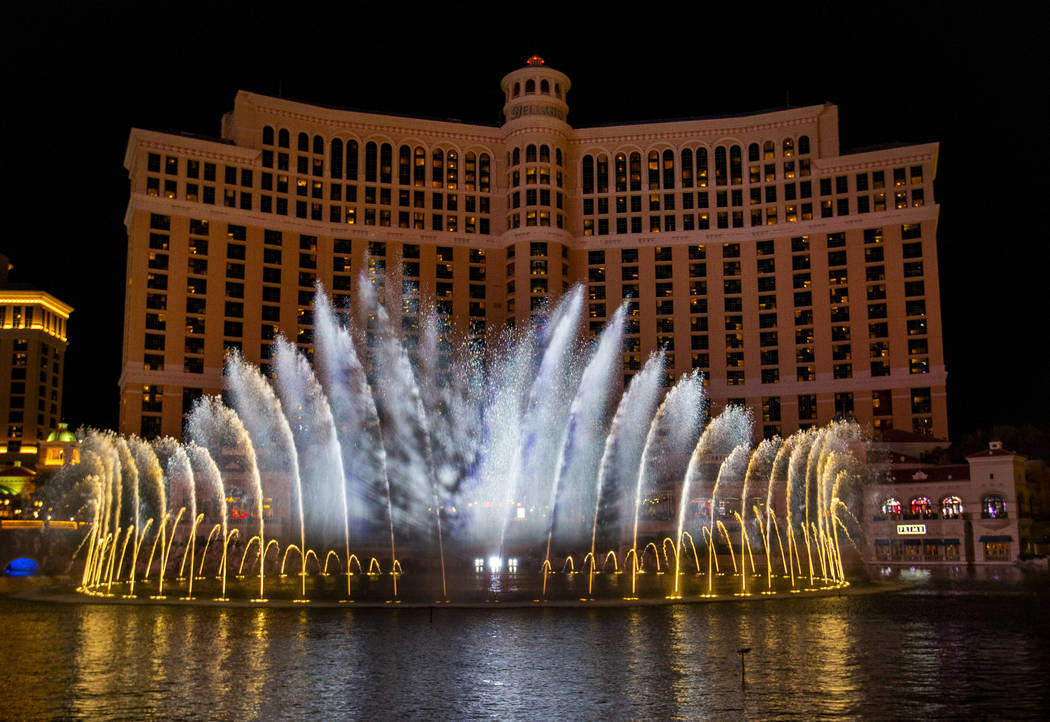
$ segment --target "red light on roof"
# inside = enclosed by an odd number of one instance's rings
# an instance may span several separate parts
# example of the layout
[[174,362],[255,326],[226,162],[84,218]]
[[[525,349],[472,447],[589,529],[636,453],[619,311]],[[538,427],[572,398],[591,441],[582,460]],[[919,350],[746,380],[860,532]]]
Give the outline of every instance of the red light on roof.
[[527,65],[533,66],[538,65],[543,65],[545,62],[543,58],[539,56],[534,54],[527,61]]

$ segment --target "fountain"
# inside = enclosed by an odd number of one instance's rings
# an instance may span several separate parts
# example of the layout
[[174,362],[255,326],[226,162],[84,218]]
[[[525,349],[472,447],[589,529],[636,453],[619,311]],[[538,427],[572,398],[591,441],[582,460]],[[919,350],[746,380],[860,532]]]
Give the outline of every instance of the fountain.
[[627,304],[619,308],[590,345],[578,340],[584,290],[572,287],[557,306],[525,329],[505,331],[489,349],[452,342],[447,317],[429,311],[410,345],[390,320],[375,293],[361,294],[355,320],[348,309],[334,309],[320,285],[314,297],[314,363],[291,342],[277,338],[272,379],[234,352],[227,362],[228,396],[201,398],[188,416],[183,443],[169,438],[151,442],[98,431],[86,432],[79,465],[64,469],[90,516],[90,530],[78,553],[83,565],[79,590],[87,595],[287,603],[301,604],[606,603],[799,593],[845,586],[843,552],[857,526],[848,509],[863,470],[857,453],[865,442],[856,423],[840,422],[752,445],[752,420],[748,410],[732,405],[708,421],[703,379],[694,371],[668,383],[663,351],[653,354],[616,399]]

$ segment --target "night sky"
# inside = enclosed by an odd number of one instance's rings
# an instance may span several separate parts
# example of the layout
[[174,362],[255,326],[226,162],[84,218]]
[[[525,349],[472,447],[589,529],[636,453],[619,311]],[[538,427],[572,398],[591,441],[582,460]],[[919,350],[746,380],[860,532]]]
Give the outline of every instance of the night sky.
[[576,127],[631,121],[713,116],[833,102],[839,106],[841,151],[886,144],[941,142],[934,196],[941,207],[938,242],[951,437],[996,424],[1050,423],[1050,374],[1041,343],[1046,343],[1050,252],[1044,212],[1048,204],[1047,59],[1042,21],[982,9],[984,16],[966,15],[954,3],[948,16],[913,5],[758,6],[746,17],[702,10],[631,15],[647,3],[597,5],[591,10],[571,10],[571,3],[513,5],[514,21],[496,19],[498,4],[391,5],[391,14],[341,4],[338,11],[300,2],[275,11],[261,4],[234,11],[180,4],[157,9],[21,8],[7,17],[5,39],[7,153],[4,177],[4,227],[0,247],[15,266],[11,280],[34,283],[74,306],[66,365],[64,417],[72,425],[117,426],[126,248],[124,221],[129,184],[122,164],[130,127],[216,135],[238,89],[338,107],[497,124],[502,103],[499,79],[535,52],[571,78],[569,122]]

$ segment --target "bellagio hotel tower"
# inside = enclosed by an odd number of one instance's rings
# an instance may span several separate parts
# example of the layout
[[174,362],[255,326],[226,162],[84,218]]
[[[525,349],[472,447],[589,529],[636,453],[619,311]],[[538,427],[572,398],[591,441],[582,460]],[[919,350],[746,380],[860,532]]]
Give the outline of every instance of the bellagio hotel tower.
[[421,313],[432,305],[445,327],[438,366],[453,372],[447,353],[461,340],[490,346],[508,325],[523,326],[577,282],[586,288],[584,332],[596,335],[624,298],[630,298],[622,361],[625,383],[655,349],[666,348],[669,379],[695,368],[704,372],[712,414],[728,403],[744,403],[754,410],[757,435],[784,434],[846,415],[871,426],[877,435],[892,430],[945,440],[947,425],[935,232],[939,210],[932,195],[938,147],[935,143],[840,154],[837,107],[829,104],[730,117],[573,128],[568,122],[569,78],[535,57],[503,78],[503,123],[492,126],[341,110],[240,91],[217,139],[133,128],[124,160],[131,180],[127,213],[128,253],[120,422],[122,432],[180,435],[185,414],[199,395],[221,392],[224,357],[231,348],[267,368],[279,332],[310,353],[315,280],[332,294],[336,306],[352,304],[359,282],[373,283],[410,351],[418,341]]

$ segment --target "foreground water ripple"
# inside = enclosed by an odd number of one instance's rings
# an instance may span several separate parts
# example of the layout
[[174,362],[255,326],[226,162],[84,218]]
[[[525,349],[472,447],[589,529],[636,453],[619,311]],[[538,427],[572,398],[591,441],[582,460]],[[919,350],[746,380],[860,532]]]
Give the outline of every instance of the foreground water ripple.
[[[0,598],[6,633],[0,640],[8,696],[4,717],[34,719],[402,719],[409,715],[418,719],[693,719],[1042,717],[1049,703],[1044,677],[1050,663],[1047,579],[1024,581],[1022,594],[1001,594],[1001,588],[975,586],[963,594],[939,594],[934,590],[852,597],[612,609],[436,610],[431,623],[428,610],[182,608],[44,604]],[[739,649],[747,647],[746,686],[742,687]]]

